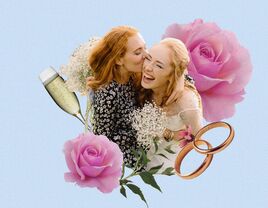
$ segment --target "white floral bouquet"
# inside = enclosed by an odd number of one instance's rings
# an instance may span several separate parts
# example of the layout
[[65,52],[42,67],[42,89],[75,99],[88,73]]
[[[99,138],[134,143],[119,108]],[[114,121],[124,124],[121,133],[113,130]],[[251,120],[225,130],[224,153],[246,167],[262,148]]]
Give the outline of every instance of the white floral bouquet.
[[80,45],[73,53],[70,58],[68,63],[65,65],[60,66],[60,74],[65,76],[69,78],[66,81],[66,85],[68,89],[72,92],[80,92],[82,96],[83,95],[86,95],[88,92],[86,85],[86,78],[93,75],[93,74],[89,65],[88,59],[92,50],[92,49],[100,39],[99,37],[93,37],[88,40],[90,41]]
[[165,124],[167,121],[166,113],[159,107],[154,103],[152,103],[146,102],[143,107],[134,111],[131,115],[132,122],[132,126],[137,132],[137,141],[141,146],[145,146],[149,148],[156,142],[159,144],[161,141],[159,138],[163,137],[165,129]]

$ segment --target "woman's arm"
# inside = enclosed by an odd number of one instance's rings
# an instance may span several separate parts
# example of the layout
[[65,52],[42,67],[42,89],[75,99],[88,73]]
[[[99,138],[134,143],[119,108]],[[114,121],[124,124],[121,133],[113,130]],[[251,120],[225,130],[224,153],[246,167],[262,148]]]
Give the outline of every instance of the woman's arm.
[[[182,97],[181,97],[179,102],[172,106],[172,107],[171,111],[176,112],[178,113],[184,124],[184,127],[180,130],[185,130],[187,126],[191,126],[192,132],[195,135],[202,127],[202,122],[203,118],[202,111],[201,99],[199,95],[191,89],[186,89],[183,93]],[[173,131],[173,132],[167,129],[165,132],[165,137],[170,137],[177,140],[181,140],[180,131]]]
[[117,109],[116,96],[116,92],[112,89],[110,87],[102,89],[101,89],[96,92],[94,96],[93,106],[94,108],[94,133],[99,135],[103,135],[107,136],[110,140],[113,140],[115,129],[115,114]]
[[196,135],[195,134],[202,128],[202,114],[200,110],[196,109],[197,110],[187,110],[181,113],[180,115],[183,120],[183,123],[187,126],[191,126],[192,130],[192,134]]

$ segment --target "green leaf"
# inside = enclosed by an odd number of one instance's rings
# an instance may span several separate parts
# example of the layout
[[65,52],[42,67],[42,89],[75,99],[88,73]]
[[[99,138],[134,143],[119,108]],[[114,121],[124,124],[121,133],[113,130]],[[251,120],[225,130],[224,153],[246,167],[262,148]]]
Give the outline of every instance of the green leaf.
[[158,150],[158,145],[156,140],[153,140],[154,145],[155,149],[155,153],[154,151],[155,154]]
[[141,150],[142,156],[142,161],[144,166],[148,164],[149,161],[150,163],[150,160],[148,159],[146,154],[144,150],[143,149]]
[[137,157],[137,160],[140,156],[138,151],[134,149],[131,149],[131,151],[134,155],[136,159]]
[[153,167],[148,171],[152,174],[153,174],[157,173],[162,167],[164,164],[163,162],[161,165]]
[[165,169],[161,174],[170,176],[176,174],[173,172],[174,168],[172,167],[168,167],[170,168]]
[[124,176],[125,172],[125,163],[123,163],[122,168],[122,173],[120,178],[121,180]]
[[171,144],[167,146],[164,150],[171,154],[176,154],[176,152],[172,151],[171,148],[172,144]]
[[132,182],[132,181],[125,179],[121,179],[120,181],[120,185],[122,185],[126,184],[130,182]]
[[169,160],[169,158],[163,154],[162,153],[158,154],[156,154],[163,157]]
[[143,156],[142,152],[144,152],[142,148],[141,148],[137,150],[135,149],[133,149],[131,150],[137,159],[136,163],[135,164],[136,167],[139,167],[142,163],[143,165]]
[[120,192],[125,198],[127,198],[126,191],[126,190],[123,185],[122,187],[121,185]]
[[142,199],[141,200],[145,202],[148,208],[148,206],[147,201],[146,201],[142,192],[139,187],[133,184],[126,184],[127,187],[134,193],[138,195],[140,195],[138,196]]
[[148,172],[142,172],[141,171],[140,176],[145,183],[148,184],[157,189],[161,192],[162,192],[160,188],[155,180],[154,176],[150,173]]

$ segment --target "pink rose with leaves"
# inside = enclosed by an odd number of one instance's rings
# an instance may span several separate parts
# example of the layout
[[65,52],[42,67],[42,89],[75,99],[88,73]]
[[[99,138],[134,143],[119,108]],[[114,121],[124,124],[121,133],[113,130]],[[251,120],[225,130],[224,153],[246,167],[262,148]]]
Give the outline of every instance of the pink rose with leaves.
[[109,193],[115,188],[119,186],[119,180],[122,173],[123,155],[117,144],[113,143],[106,137],[101,135],[99,136],[95,135],[92,133],[84,133],[86,134],[81,134],[76,138],[65,143],[64,148],[65,159],[70,172],[65,173],[65,180],[68,182],[73,182],[77,183],[80,187],[97,187],[101,192],[105,193]]
[[187,46],[191,60],[188,67],[189,75],[194,78],[196,87],[202,98],[204,117],[207,121],[216,121],[233,116],[235,112],[235,104],[243,100],[243,96],[245,92],[244,88],[250,79],[252,71],[252,67],[248,51],[240,45],[235,36],[232,32],[220,29],[215,23],[204,23],[202,19],[197,19],[192,23],[183,25],[177,24],[172,24],[167,28],[163,38],[171,37],[179,39]]

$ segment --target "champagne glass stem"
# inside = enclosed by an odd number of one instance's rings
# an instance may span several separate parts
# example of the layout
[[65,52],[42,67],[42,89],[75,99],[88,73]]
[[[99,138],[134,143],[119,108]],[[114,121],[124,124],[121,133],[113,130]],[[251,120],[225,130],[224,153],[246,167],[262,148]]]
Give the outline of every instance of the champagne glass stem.
[[75,116],[75,117],[83,123],[84,126],[85,124],[85,119],[81,113],[79,112],[73,116]]
[[88,122],[89,118],[90,110],[91,106],[90,97],[88,93],[87,100],[86,110],[85,117],[85,132],[89,131],[87,130],[91,131],[91,128],[88,124],[89,120]]
[[82,112],[79,112],[73,116],[77,117],[76,118],[80,120],[83,124],[83,125],[87,126],[87,128],[91,133],[92,130],[90,126],[86,125],[85,124],[86,120],[85,119],[81,113]]

